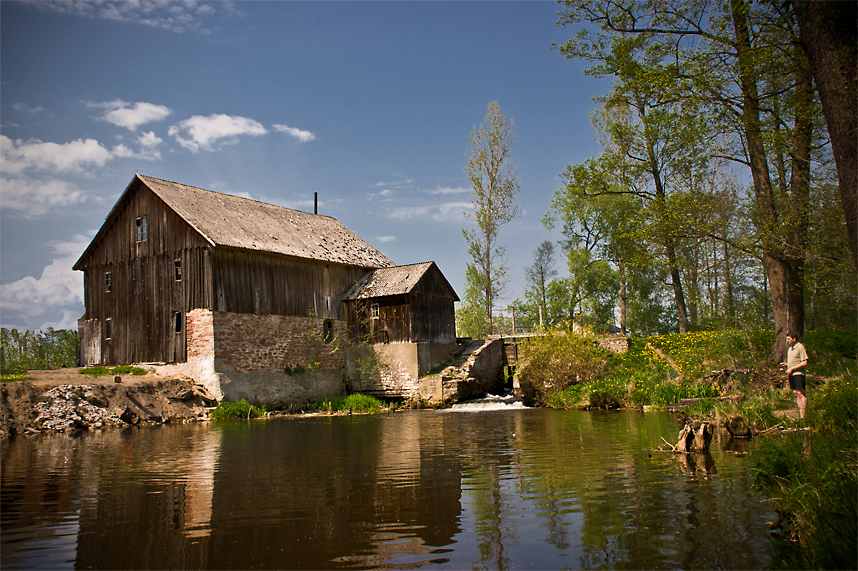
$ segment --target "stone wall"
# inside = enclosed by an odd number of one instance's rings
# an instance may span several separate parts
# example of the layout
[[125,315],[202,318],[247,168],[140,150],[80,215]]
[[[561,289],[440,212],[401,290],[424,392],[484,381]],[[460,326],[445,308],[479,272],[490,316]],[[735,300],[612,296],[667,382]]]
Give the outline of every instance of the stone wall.
[[[450,359],[459,347],[455,344],[425,343],[390,343],[358,348],[349,348],[347,366],[353,390],[390,398],[402,398],[419,397],[431,400],[436,394],[440,395],[440,384],[424,387],[424,380],[421,376]],[[379,366],[378,381],[359,380],[356,363],[359,358],[376,358]],[[374,352],[374,357],[370,357],[370,352]]]
[[611,337],[601,337],[597,338],[598,345],[617,353],[626,353],[630,346],[630,338],[623,336],[615,336]]
[[[261,405],[302,404],[312,398],[326,398],[343,394],[346,358],[344,350],[334,350],[336,345],[323,343],[323,319],[273,315],[261,315],[214,312],[200,309],[188,312],[186,320],[188,362],[159,368],[164,372],[187,374],[204,386],[219,400],[237,401],[243,398],[252,403]],[[346,334],[346,323],[332,320],[333,332],[343,345]],[[318,369],[313,372],[309,371],[310,362],[319,359]],[[292,372],[299,367],[304,370],[304,374],[286,374],[287,365]]]

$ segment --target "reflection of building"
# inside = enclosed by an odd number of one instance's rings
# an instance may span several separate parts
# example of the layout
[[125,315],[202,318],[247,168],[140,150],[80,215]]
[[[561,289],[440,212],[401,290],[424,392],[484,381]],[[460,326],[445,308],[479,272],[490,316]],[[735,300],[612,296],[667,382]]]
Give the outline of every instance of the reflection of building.
[[[390,342],[441,344],[447,358],[450,344],[455,343],[454,306],[457,296],[433,262],[400,268],[334,218],[303,212],[137,174],[109,213],[103,226],[73,268],[84,272],[85,314],[79,321],[82,364],[164,363],[206,385],[217,398],[244,399],[263,404],[300,403],[312,398],[342,394],[347,352],[330,350],[335,338],[347,341],[349,317],[342,298],[356,283],[364,286],[354,292],[354,300],[379,284],[386,292],[369,300],[378,310]],[[313,364],[313,375],[291,375],[292,370],[306,371]]]

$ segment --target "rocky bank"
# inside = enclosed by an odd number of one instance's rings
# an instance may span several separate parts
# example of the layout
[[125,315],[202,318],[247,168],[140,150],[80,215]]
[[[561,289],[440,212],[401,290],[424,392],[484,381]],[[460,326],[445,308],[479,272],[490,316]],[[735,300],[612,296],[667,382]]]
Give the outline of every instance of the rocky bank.
[[160,424],[208,419],[208,410],[217,404],[212,394],[188,377],[164,377],[153,374],[138,376],[104,377],[90,377],[78,374],[77,369],[64,369],[57,371],[31,371],[20,381],[2,383],[0,387],[0,438],[51,431],[68,432],[114,426],[119,427],[149,424]]

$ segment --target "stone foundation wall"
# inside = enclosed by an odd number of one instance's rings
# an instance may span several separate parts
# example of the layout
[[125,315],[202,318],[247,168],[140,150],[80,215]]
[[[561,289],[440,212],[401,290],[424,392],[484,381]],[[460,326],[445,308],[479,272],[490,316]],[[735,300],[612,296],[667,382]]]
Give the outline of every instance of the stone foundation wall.
[[[449,360],[458,347],[456,344],[426,343],[390,343],[358,348],[348,348],[348,367],[352,390],[390,398],[401,398],[418,397],[432,399],[441,394],[440,384],[420,376]],[[358,379],[357,360],[369,358],[372,351],[379,365],[378,380]]]
[[[312,398],[326,398],[343,394],[346,358],[344,349],[333,351],[335,344],[324,344],[323,319],[287,316],[228,313],[197,309],[186,315],[187,363],[164,366],[162,370],[188,375],[204,386],[219,400],[237,401],[243,398],[252,403],[261,405],[300,404]],[[332,321],[332,329],[341,346],[345,343],[346,323],[341,321]],[[292,373],[298,367],[304,370],[304,374],[285,374],[287,365]],[[319,367],[311,373],[309,364],[318,357]]]

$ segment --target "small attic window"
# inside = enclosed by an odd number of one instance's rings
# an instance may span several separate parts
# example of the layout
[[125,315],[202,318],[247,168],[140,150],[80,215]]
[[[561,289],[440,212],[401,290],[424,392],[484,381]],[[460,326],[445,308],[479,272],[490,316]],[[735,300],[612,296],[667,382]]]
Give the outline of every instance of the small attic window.
[[147,227],[147,221],[145,217],[135,219],[136,233],[136,241],[139,242],[146,241],[148,236]]
[[175,281],[178,281],[177,282],[182,280],[182,264],[181,260],[175,260],[174,263],[174,273]]
[[110,272],[105,272],[105,291],[109,294],[112,290],[112,273]]

